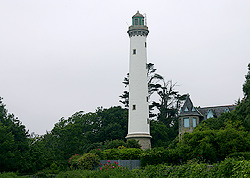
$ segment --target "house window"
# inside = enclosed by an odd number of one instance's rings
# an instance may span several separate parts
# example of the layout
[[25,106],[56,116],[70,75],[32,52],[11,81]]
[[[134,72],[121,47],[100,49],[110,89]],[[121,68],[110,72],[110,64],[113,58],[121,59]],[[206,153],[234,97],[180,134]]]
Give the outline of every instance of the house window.
[[193,127],[196,127],[196,118],[193,118]]
[[135,56],[136,53],[136,49],[133,49],[133,53]]
[[136,110],[136,105],[133,105],[132,108],[132,110]]
[[189,118],[185,118],[183,119],[184,121],[184,127],[189,127]]
[[142,19],[142,25],[144,25],[144,19]]

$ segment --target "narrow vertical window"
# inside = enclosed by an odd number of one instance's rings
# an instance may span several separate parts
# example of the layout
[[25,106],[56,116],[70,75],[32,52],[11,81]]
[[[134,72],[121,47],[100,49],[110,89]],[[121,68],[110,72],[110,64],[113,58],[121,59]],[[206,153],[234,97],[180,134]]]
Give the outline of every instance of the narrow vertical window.
[[144,25],[144,19],[142,19],[142,24],[140,25]]
[[138,19],[136,18],[134,19],[135,25],[138,25]]
[[135,56],[136,53],[136,49],[133,49],[133,53]]
[[132,110],[136,110],[136,105],[133,105],[132,108]]
[[193,118],[193,127],[196,127],[196,118]]
[[147,43],[145,41],[145,49],[147,47]]
[[146,99],[147,103],[149,101],[149,97],[147,95]]
[[189,118],[184,118],[184,127],[189,127]]

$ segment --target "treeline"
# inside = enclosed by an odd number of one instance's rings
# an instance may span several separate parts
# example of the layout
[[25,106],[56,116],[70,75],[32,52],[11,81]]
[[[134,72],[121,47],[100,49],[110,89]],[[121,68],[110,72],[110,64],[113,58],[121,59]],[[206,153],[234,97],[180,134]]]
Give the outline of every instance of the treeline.
[[[138,144],[135,142],[126,143],[125,137],[127,133],[127,126],[128,110],[119,106],[115,106],[107,109],[99,108],[94,112],[85,113],[81,111],[74,114],[67,119],[63,118],[59,120],[51,131],[41,136],[30,136],[24,125],[12,114],[8,114],[6,107],[0,98],[0,172],[9,171],[28,173],[33,173],[48,168],[60,170],[65,170],[68,165],[69,158],[76,154],[93,153],[97,150],[103,151],[107,149],[113,149],[119,147],[137,148]],[[228,155],[232,154],[247,155],[250,150],[250,64],[248,65],[249,70],[246,76],[246,80],[243,86],[244,98],[238,105],[235,110],[229,113],[224,113],[220,118],[211,118],[203,122],[196,127],[192,133],[185,133],[179,143],[178,136],[178,109],[183,96],[179,95],[173,88],[172,82],[164,82],[164,80],[159,80],[163,83],[155,83],[151,81],[151,91],[155,91],[161,98],[160,102],[150,102],[151,107],[158,107],[158,112],[154,115],[155,119],[150,122],[153,149],[142,153],[141,158],[144,165],[169,164],[183,164],[193,160],[197,160],[202,162],[211,163],[223,161]],[[128,100],[123,95],[123,99]]]
[[[29,135],[24,125],[12,114],[8,114],[5,106],[0,99],[0,151],[0,171],[16,171],[28,173],[34,173],[38,171],[51,166],[52,164],[61,167],[60,169],[67,167],[67,163],[70,157],[75,154],[81,154],[86,153],[94,149],[104,149],[115,148],[122,145],[128,147],[139,147],[136,143],[130,143],[130,146],[126,145],[125,137],[127,133],[127,126],[128,110],[118,106],[112,107],[108,109],[99,108],[94,112],[85,113],[81,111],[74,114],[67,119],[62,118],[55,125],[53,129],[42,136],[34,135]],[[160,145],[168,145],[178,134],[174,127],[167,127],[164,123],[156,121],[151,121],[151,131],[153,147]]]

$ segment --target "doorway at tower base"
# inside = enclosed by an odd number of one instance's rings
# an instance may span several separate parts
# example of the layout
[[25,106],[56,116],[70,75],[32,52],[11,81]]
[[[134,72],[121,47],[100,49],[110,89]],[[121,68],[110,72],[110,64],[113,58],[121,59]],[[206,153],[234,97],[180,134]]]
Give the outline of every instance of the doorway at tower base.
[[151,149],[151,140],[152,136],[148,134],[128,134],[125,138],[128,140],[133,139],[137,141],[139,141],[139,145],[141,145],[141,149],[145,151],[145,150],[150,149]]

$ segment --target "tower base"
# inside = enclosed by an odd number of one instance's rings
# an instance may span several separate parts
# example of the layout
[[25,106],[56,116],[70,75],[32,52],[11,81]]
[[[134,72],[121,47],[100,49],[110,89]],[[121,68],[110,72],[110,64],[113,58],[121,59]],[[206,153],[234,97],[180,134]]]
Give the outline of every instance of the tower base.
[[139,141],[139,145],[141,145],[141,149],[144,150],[151,149],[151,138],[153,137],[148,134],[129,134],[125,137],[127,140],[134,139],[137,141]]

